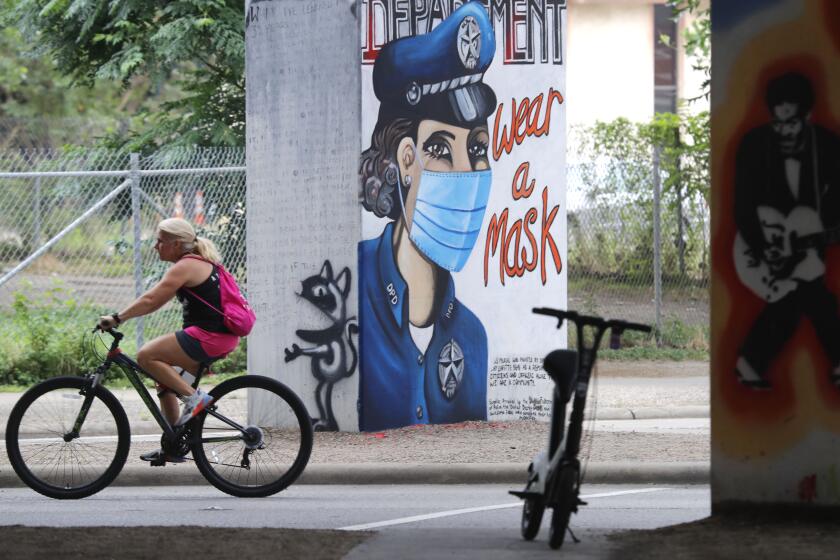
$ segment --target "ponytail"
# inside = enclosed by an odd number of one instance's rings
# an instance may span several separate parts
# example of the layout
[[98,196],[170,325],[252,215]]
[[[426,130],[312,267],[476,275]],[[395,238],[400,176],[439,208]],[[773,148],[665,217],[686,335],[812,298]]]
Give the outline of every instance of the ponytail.
[[181,218],[169,218],[161,221],[158,225],[158,230],[172,238],[180,241],[182,249],[188,253],[196,254],[207,260],[217,264],[221,264],[221,257],[217,248],[213,242],[206,238],[197,236],[193,227],[190,223]]
[[211,240],[203,237],[196,237],[194,243],[193,252],[205,259],[217,264],[221,264],[221,257],[217,248]]

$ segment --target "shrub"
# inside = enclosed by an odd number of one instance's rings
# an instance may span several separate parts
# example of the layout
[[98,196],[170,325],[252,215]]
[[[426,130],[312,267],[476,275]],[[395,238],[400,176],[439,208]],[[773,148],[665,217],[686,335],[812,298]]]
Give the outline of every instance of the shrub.
[[215,363],[211,368],[214,373],[221,374],[237,374],[246,373],[247,367],[247,339],[242,339],[238,347],[230,354],[226,358]]
[[[105,311],[90,303],[81,303],[72,298],[59,283],[47,290],[31,296],[28,289],[13,294],[13,303],[10,312],[0,312],[0,385],[29,386],[40,381],[62,375],[83,375],[101,363],[111,341],[109,335],[90,333],[95,322]],[[221,374],[241,374],[247,371],[247,344],[245,340],[226,358],[214,364],[212,371]],[[135,323],[132,321],[120,328],[125,335],[121,347],[130,355],[136,355]],[[109,369],[106,380],[114,380],[123,376],[119,367]]]
[[[625,331],[621,337],[621,349],[614,350],[609,347],[610,341],[609,334],[604,337],[600,345],[598,357],[605,360],[659,360],[670,361],[693,360],[709,360],[709,329],[707,325],[693,325],[685,323],[675,317],[664,319],[660,337],[661,344],[657,344],[655,333],[644,333],[637,331]],[[568,348],[577,349],[576,335],[574,328],[569,326]]]
[[2,318],[4,327],[0,344],[0,384],[28,385],[49,378],[61,375],[77,375],[93,367],[97,360],[95,355],[85,348],[85,333],[89,332],[99,312],[91,305],[80,303],[66,295],[65,290],[59,285],[39,294],[37,299],[22,292],[14,292],[11,313]]

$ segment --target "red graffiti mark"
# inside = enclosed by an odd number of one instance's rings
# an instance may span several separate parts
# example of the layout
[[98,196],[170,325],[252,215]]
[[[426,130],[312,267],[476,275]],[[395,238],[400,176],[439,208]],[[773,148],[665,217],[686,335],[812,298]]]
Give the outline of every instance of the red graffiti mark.
[[[532,102],[527,96],[518,104],[514,97],[511,101],[511,116],[510,129],[506,124],[499,130],[504,110],[504,104],[499,104],[495,117],[493,131],[493,158],[497,162],[503,153],[510,154],[515,145],[520,145],[526,137],[532,136],[536,137],[548,135],[550,128],[551,110],[555,100],[558,105],[563,103],[564,99],[561,93],[549,87],[547,102],[543,113],[543,93],[539,94]],[[542,124],[539,123],[542,115]]]
[[[494,213],[489,222],[485,244],[484,269],[484,285],[488,285],[490,257],[499,253],[499,277],[501,284],[505,285],[506,278],[521,277],[527,272],[535,271],[539,261],[542,285],[547,282],[546,251],[551,253],[554,266],[558,274],[562,271],[562,261],[551,231],[551,228],[559,210],[559,204],[548,210],[548,187],[544,187],[542,194],[542,206],[539,244],[530,227],[536,224],[540,216],[538,209],[534,207],[528,209],[523,218],[516,220],[508,229],[509,209],[505,208],[499,215]],[[512,189],[514,199],[528,198],[533,191],[533,182],[527,189],[523,188],[527,181],[527,163],[522,165],[514,178]],[[528,241],[523,247],[523,232]]]
[[799,482],[798,491],[800,501],[811,503],[817,498],[817,478],[816,474],[803,477]]

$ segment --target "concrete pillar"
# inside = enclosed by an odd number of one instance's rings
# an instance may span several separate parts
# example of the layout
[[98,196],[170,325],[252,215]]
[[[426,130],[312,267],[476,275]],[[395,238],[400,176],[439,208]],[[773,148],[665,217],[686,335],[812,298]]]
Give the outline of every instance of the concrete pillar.
[[[318,417],[315,395],[318,382],[313,372],[332,368],[329,353],[335,343],[348,352],[346,337],[349,318],[357,315],[356,277],[357,245],[360,235],[357,170],[360,147],[360,89],[358,33],[355,2],[344,0],[279,0],[247,3],[246,12],[247,215],[248,291],[259,320],[249,340],[249,372],[275,377],[290,386],[302,397],[311,415]],[[357,377],[337,379],[331,403],[338,426],[356,429]],[[295,346],[312,352],[285,363],[286,349],[296,353]],[[298,331],[311,331],[303,339]]]
[[249,370],[278,377],[301,394],[319,429],[378,430],[416,424],[548,417],[552,384],[540,367],[546,352],[565,345],[567,335],[547,319],[530,314],[532,306],[566,306],[565,135],[565,1],[553,1],[516,24],[513,3],[483,2],[280,0],[247,4],[248,286],[259,320],[249,343]]
[[840,366],[838,256],[830,232],[839,225],[840,178],[834,170],[840,145],[840,25],[840,4],[829,2],[784,0],[760,3],[713,3],[712,155],[712,496],[714,513],[739,509],[840,507],[840,388],[836,366]]

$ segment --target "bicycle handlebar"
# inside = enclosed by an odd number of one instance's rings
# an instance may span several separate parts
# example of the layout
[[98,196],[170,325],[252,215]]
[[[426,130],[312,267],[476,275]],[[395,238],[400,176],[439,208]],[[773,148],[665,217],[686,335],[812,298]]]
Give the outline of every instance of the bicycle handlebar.
[[568,320],[580,327],[587,326],[594,326],[605,330],[609,328],[616,330],[635,330],[643,332],[651,332],[652,328],[648,325],[620,320],[610,319],[605,319],[601,317],[578,314],[578,312],[541,307],[532,309],[533,313],[557,318],[560,322],[558,326],[562,325],[562,320]]
[[94,333],[97,331],[106,332],[116,339],[121,340],[125,335],[121,333],[114,328],[103,329],[97,324],[92,331]]

